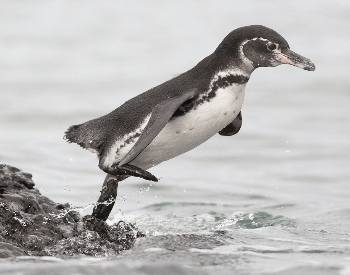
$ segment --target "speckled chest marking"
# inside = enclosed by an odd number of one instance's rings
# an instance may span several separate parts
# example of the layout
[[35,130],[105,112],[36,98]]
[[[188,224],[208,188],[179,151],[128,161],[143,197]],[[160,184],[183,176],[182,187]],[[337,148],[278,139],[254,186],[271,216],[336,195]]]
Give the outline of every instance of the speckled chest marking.
[[[212,80],[207,92],[202,94],[197,100],[198,104],[190,109],[185,114],[172,118],[159,134],[155,138],[141,153],[137,158],[129,163],[143,169],[147,169],[160,163],[184,153],[196,147],[217,133],[226,126],[233,121],[240,111],[243,103],[246,83],[250,77],[246,76],[240,76],[246,79],[237,83],[231,83],[225,82],[221,85],[217,85],[217,81],[231,75],[231,72],[219,72]],[[215,86],[215,94],[210,95],[213,90]]]
[[243,75],[241,71],[238,71],[241,74],[237,74],[237,69],[234,71],[224,71],[220,72],[216,75],[215,75],[210,84],[207,92],[201,94],[193,100],[191,100],[187,103],[183,104],[174,114],[172,118],[173,119],[183,115],[195,109],[200,105],[204,103],[209,102],[216,96],[218,89],[223,89],[230,86],[234,84],[237,85],[242,85],[247,83],[250,77]]

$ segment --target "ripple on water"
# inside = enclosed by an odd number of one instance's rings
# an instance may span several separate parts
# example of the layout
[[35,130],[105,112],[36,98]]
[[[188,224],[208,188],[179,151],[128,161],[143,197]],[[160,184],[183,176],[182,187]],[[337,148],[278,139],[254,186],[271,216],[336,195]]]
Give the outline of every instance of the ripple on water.
[[281,215],[275,216],[266,212],[257,212],[253,213],[235,212],[228,219],[224,214],[215,212],[212,211],[206,214],[195,215],[191,216],[180,216],[172,214],[164,215],[134,214],[124,214],[120,212],[114,216],[113,220],[107,221],[111,224],[120,220],[134,224],[142,231],[149,235],[156,236],[170,234],[181,234],[197,232],[210,232],[218,230],[226,230],[243,228],[246,229],[253,229],[274,226],[295,227],[295,221]]
[[272,226],[279,226],[294,227],[296,222],[286,217],[281,215],[275,216],[266,212],[247,213],[241,212],[237,212],[232,214],[232,218],[226,219],[216,226],[215,225],[215,229],[220,229],[234,225],[239,228],[251,229]]

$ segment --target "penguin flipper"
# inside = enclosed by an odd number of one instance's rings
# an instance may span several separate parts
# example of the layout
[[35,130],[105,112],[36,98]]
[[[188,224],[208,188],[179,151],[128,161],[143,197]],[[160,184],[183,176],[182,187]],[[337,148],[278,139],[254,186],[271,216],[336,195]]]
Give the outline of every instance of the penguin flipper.
[[234,135],[238,133],[242,125],[242,116],[241,111],[234,120],[224,128],[220,131],[219,132],[220,135],[225,136],[230,136]]
[[173,115],[176,110],[186,101],[194,97],[196,93],[197,89],[192,89],[178,96],[172,97],[157,104],[152,111],[151,116],[147,124],[140,137],[132,148],[119,163],[118,167],[123,168],[122,166],[130,162],[138,156],[151,142],[159,133],[165,126]]

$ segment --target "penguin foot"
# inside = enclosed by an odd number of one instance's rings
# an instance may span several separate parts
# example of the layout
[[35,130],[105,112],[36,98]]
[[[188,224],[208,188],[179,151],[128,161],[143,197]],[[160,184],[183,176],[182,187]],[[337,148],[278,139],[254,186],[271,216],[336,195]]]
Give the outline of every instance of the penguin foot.
[[152,181],[158,182],[158,179],[152,174],[151,173],[140,168],[129,164],[125,164],[120,167],[118,167],[117,165],[113,165],[109,170],[108,173],[116,176],[121,175],[129,175],[142,178],[147,180]]
[[147,180],[152,181],[158,182],[158,179],[152,174],[151,173],[140,168],[129,164],[126,164],[121,167],[120,168],[125,171],[127,171],[127,174],[129,174],[133,176],[142,178]]
[[112,210],[115,203],[115,200],[117,196],[118,182],[124,179],[120,176],[115,176],[108,174],[106,177],[102,187],[101,194],[93,210],[92,216],[101,220],[106,221],[109,215]]

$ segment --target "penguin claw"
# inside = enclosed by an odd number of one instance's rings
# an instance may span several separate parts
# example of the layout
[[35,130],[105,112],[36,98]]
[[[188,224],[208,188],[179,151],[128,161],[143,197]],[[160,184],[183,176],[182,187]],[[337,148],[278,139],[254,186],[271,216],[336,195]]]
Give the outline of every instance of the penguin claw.
[[122,174],[125,175],[129,175],[145,179],[151,181],[158,182],[158,179],[152,174],[151,173],[140,168],[129,164],[125,164],[120,167],[116,166],[118,165],[113,165],[109,171],[107,172],[110,174],[114,175],[118,175]]

